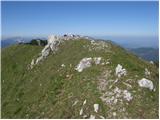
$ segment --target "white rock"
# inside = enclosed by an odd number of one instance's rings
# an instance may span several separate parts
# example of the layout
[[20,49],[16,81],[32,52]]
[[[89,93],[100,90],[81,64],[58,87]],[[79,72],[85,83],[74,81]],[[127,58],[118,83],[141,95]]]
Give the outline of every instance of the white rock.
[[83,109],[82,107],[79,114],[82,115],[83,113]]
[[71,75],[66,75],[67,78],[71,77],[69,76]]
[[118,64],[115,70],[116,72],[116,74],[118,77],[125,76],[127,72],[126,69],[122,68],[123,67],[119,64]]
[[[60,44],[61,43],[65,40],[68,39],[66,40],[71,39],[77,39],[83,36],[76,35],[70,34],[65,37],[63,36],[59,36],[53,35],[49,36],[49,37],[47,41],[48,42],[46,46],[45,46],[41,52],[41,56],[38,57],[36,61],[35,59],[36,63],[37,64],[44,59],[49,55],[51,51],[54,53],[58,50],[58,47]],[[37,41],[40,46],[40,41],[39,40]],[[31,67],[33,67],[32,65]]]
[[149,62],[152,64],[154,64],[154,62],[152,61]]
[[150,88],[148,89],[153,90],[154,86],[153,87],[153,82],[152,81],[145,78],[140,79],[142,80],[138,80],[138,83],[140,87]]
[[106,118],[102,116],[98,116],[102,119],[104,119]]
[[102,64],[101,62],[101,65],[105,65],[104,61]]
[[53,42],[54,41],[55,41],[56,36],[55,35],[51,35],[49,36],[47,42],[48,40],[48,44],[52,44]]
[[50,51],[50,49],[48,48],[44,50],[42,50],[41,54],[43,58],[45,58],[49,55]]
[[52,35],[48,38],[47,42],[48,41],[47,45],[45,46],[41,52],[41,56],[37,58],[36,63],[37,64],[49,55],[51,50],[53,51],[51,52],[53,52],[57,51],[58,47],[58,46],[62,40],[60,37],[53,35]]
[[98,112],[99,106],[99,104],[94,104],[94,111],[97,112]]
[[110,62],[106,62],[106,66],[108,64],[110,64]]
[[75,70],[79,71],[77,72],[81,72],[84,71],[82,70],[91,66],[92,58],[83,58],[80,62],[76,67]]
[[64,63],[63,65],[62,63],[61,67],[65,67]]
[[74,38],[74,40],[84,37],[82,36],[73,34],[69,33],[70,34],[67,33],[65,34],[61,37],[61,38],[65,40],[73,40]]
[[92,58],[90,57],[88,58],[83,58],[76,67],[75,70],[79,71],[77,72],[82,72],[84,68],[85,69],[86,68],[91,67],[91,66],[93,63],[97,65],[100,64],[102,58],[100,57],[96,57]]
[[78,100],[76,100],[73,104],[72,106],[75,106],[78,102]]
[[37,64],[44,59],[43,58],[42,56],[41,56],[37,58],[36,63]]
[[32,59],[31,64],[32,65],[34,65],[34,59]]
[[122,97],[128,101],[132,100],[133,98],[130,92],[126,90],[124,90],[123,93],[124,96]]
[[120,94],[121,92],[121,90],[117,87],[114,89],[114,93],[116,93]]
[[153,90],[155,93],[156,89],[156,88],[154,88]]
[[86,98],[85,101],[84,100],[83,105],[87,104],[86,103]]
[[116,116],[116,112],[113,112],[113,116]]
[[49,50],[49,44],[48,44],[42,49],[41,53],[45,52],[48,48]]
[[62,41],[61,37],[53,35],[51,35],[48,40],[48,43],[52,51],[57,51],[57,48],[58,46]]
[[100,64],[102,58],[100,57],[97,57],[93,58],[96,65]]
[[87,115],[83,115],[83,118],[87,118]]
[[32,69],[34,65],[34,59],[32,59],[30,67]]
[[114,101],[115,97],[116,96],[112,96],[110,100],[113,101]]
[[147,68],[145,68],[145,75],[148,76],[151,74]]
[[118,100],[119,99],[114,99],[113,103],[116,104]]
[[95,115],[90,115],[90,119],[95,119]]

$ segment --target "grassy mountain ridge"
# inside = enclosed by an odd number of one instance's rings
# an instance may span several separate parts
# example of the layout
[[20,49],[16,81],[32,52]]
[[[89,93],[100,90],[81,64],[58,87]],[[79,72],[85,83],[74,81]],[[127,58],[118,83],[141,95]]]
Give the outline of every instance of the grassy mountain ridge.
[[[92,46],[90,40],[81,39],[79,40],[71,40],[63,42],[59,47],[59,49],[55,54],[51,54],[43,61],[32,69],[28,69],[28,66],[33,58],[35,59],[44,47],[39,46],[25,45],[14,45],[10,47],[2,49],[2,118],[83,118],[85,114],[87,119],[91,114],[96,116],[97,119],[101,116],[108,118],[158,118],[158,69],[153,65],[145,61],[139,59],[135,56],[127,52],[122,48],[109,42],[105,42],[108,46],[107,48],[103,47]],[[110,111],[110,106],[105,103],[100,99],[101,93],[97,88],[99,84],[100,80],[99,78],[104,78],[108,81],[111,80],[115,81],[117,78],[115,75],[115,69],[117,64],[121,64],[127,71],[127,76],[120,78],[118,82],[114,84],[111,90],[117,87],[124,89],[128,89],[132,93],[133,99],[131,102],[127,102],[122,105],[112,105],[118,109]],[[80,60],[85,57],[102,57],[103,61],[108,60],[111,64],[99,65],[93,65],[90,67],[85,69],[80,73],[75,70],[75,66],[80,62]],[[153,84],[156,89],[155,91],[149,91],[148,89],[139,87],[137,81],[144,77],[146,77],[143,70],[147,67],[150,71],[152,75],[147,78],[152,80]],[[99,109],[98,114],[94,112],[93,104],[99,104]],[[123,82],[127,82],[132,85],[132,88],[130,89],[123,84]],[[79,114],[85,100],[87,101],[83,108],[83,115]],[[106,73],[111,71],[107,77],[103,76],[104,71]],[[118,111],[122,108],[125,108],[124,114]],[[118,114],[115,116],[109,116],[114,112]],[[106,89],[109,90],[110,82]],[[63,63],[66,67],[60,67]],[[78,101],[76,105],[74,105],[75,101]],[[129,81],[127,80],[132,79]]]

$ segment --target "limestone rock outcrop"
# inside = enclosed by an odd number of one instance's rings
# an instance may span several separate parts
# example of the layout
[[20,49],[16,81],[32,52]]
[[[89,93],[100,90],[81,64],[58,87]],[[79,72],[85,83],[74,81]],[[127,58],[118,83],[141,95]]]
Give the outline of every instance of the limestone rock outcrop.
[[127,73],[126,69],[121,66],[123,65],[118,64],[115,70],[116,74],[120,79],[121,76],[125,76]]
[[[57,49],[58,50],[60,44],[66,40],[75,40],[80,38],[83,36],[71,34],[66,34],[62,36],[52,35],[48,38],[47,43],[41,52],[39,56],[35,61],[35,63],[33,62],[31,62],[30,67],[32,69],[34,65],[35,65],[47,58],[48,55],[52,52],[53,54],[56,53]],[[37,44],[40,45],[39,41],[35,41],[39,43]]]
[[101,60],[101,57],[96,57],[92,58],[91,57],[87,58],[83,58],[76,67],[75,70],[79,71],[77,72],[82,72],[83,70],[84,69],[92,66],[92,64],[96,64],[96,65],[100,64]]
[[151,90],[153,90],[154,86],[153,87],[153,82],[152,81],[145,78],[142,78],[142,79],[138,81],[138,83],[140,87],[149,88]]

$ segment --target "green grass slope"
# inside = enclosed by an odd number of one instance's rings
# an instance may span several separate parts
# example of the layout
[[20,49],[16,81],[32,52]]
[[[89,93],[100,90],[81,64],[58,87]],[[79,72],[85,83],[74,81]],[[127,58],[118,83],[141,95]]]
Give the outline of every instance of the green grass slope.
[[[85,113],[87,119],[92,114],[98,116],[102,116],[106,118],[110,118],[110,107],[106,104],[100,99],[101,93],[97,88],[99,80],[98,79],[104,71],[110,70],[111,72],[109,79],[116,80],[115,71],[117,64],[121,64],[127,71],[127,76],[122,77],[117,83],[113,85],[113,88],[117,87],[126,89],[123,83],[129,79],[131,79],[132,90],[131,88],[130,92],[132,93],[133,99],[127,104],[129,105],[124,104],[127,112],[127,118],[158,118],[158,87],[159,83],[158,82],[159,77],[158,70],[155,66],[145,61],[139,59],[135,56],[127,52],[122,48],[109,42],[107,44],[109,45],[109,49],[94,49],[90,50],[91,43],[87,40],[72,40],[61,43],[59,50],[54,54],[50,54],[44,61],[37,65],[32,69],[28,69],[28,66],[33,58],[36,58],[43,48],[39,46],[25,45],[14,45],[10,47],[2,49],[2,67],[1,65],[2,71],[1,75],[2,99],[2,118],[84,118],[79,113],[85,99],[87,102],[83,109],[83,113]],[[80,73],[75,71],[75,67],[83,57],[101,57],[105,60],[109,59],[110,64],[100,65],[94,65],[91,67],[87,68]],[[145,77],[144,70],[146,68],[150,69],[151,74],[148,78],[152,81],[156,90],[151,92],[149,89],[139,87],[137,81]],[[94,112],[93,104],[99,104],[99,109],[98,114]],[[122,116],[120,112],[115,118],[123,118],[126,116]],[[66,67],[60,67],[63,63]],[[76,105],[72,105],[76,102],[74,101],[78,101]],[[118,108],[115,112],[119,112]]]

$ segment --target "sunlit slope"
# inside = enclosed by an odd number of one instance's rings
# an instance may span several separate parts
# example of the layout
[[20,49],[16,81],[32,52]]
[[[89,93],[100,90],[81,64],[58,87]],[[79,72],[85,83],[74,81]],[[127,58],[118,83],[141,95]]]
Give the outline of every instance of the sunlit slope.
[[[28,67],[32,60],[36,58],[43,48],[39,46],[25,45],[14,45],[4,49],[2,49],[2,67],[1,71],[2,103],[2,118],[90,118],[92,114],[96,118],[158,118],[158,75],[158,68],[152,64],[142,60],[109,41],[103,42],[97,46],[92,44],[89,40],[81,39],[79,40],[71,40],[63,42],[60,46],[56,54],[51,54],[43,61],[38,64],[32,69]],[[130,92],[132,96],[132,100],[128,101],[122,98],[117,98],[117,102],[114,104],[108,104],[101,99],[102,94],[107,91],[113,91],[116,87],[122,90],[126,90]],[[75,68],[79,63],[81,59],[86,58],[101,57],[104,64],[93,65],[85,69],[81,72],[76,71]],[[155,89],[151,91],[147,88],[140,87],[137,82],[143,78],[146,78],[152,81]],[[121,64],[127,71],[127,75],[119,78],[115,75],[115,69],[118,64]],[[105,83],[107,83],[103,91],[99,90],[99,87],[102,83],[101,79],[104,79]],[[99,106],[98,112],[94,112],[94,104],[98,104]],[[147,76],[145,74],[145,67],[150,71],[151,75]],[[115,100],[115,94],[108,97],[114,96],[112,100]],[[83,107],[83,114],[79,113]],[[132,85],[129,88],[125,83]],[[107,60],[109,64],[105,64]],[[83,106],[83,104],[86,99],[86,102]],[[63,63],[65,66],[61,67]]]

